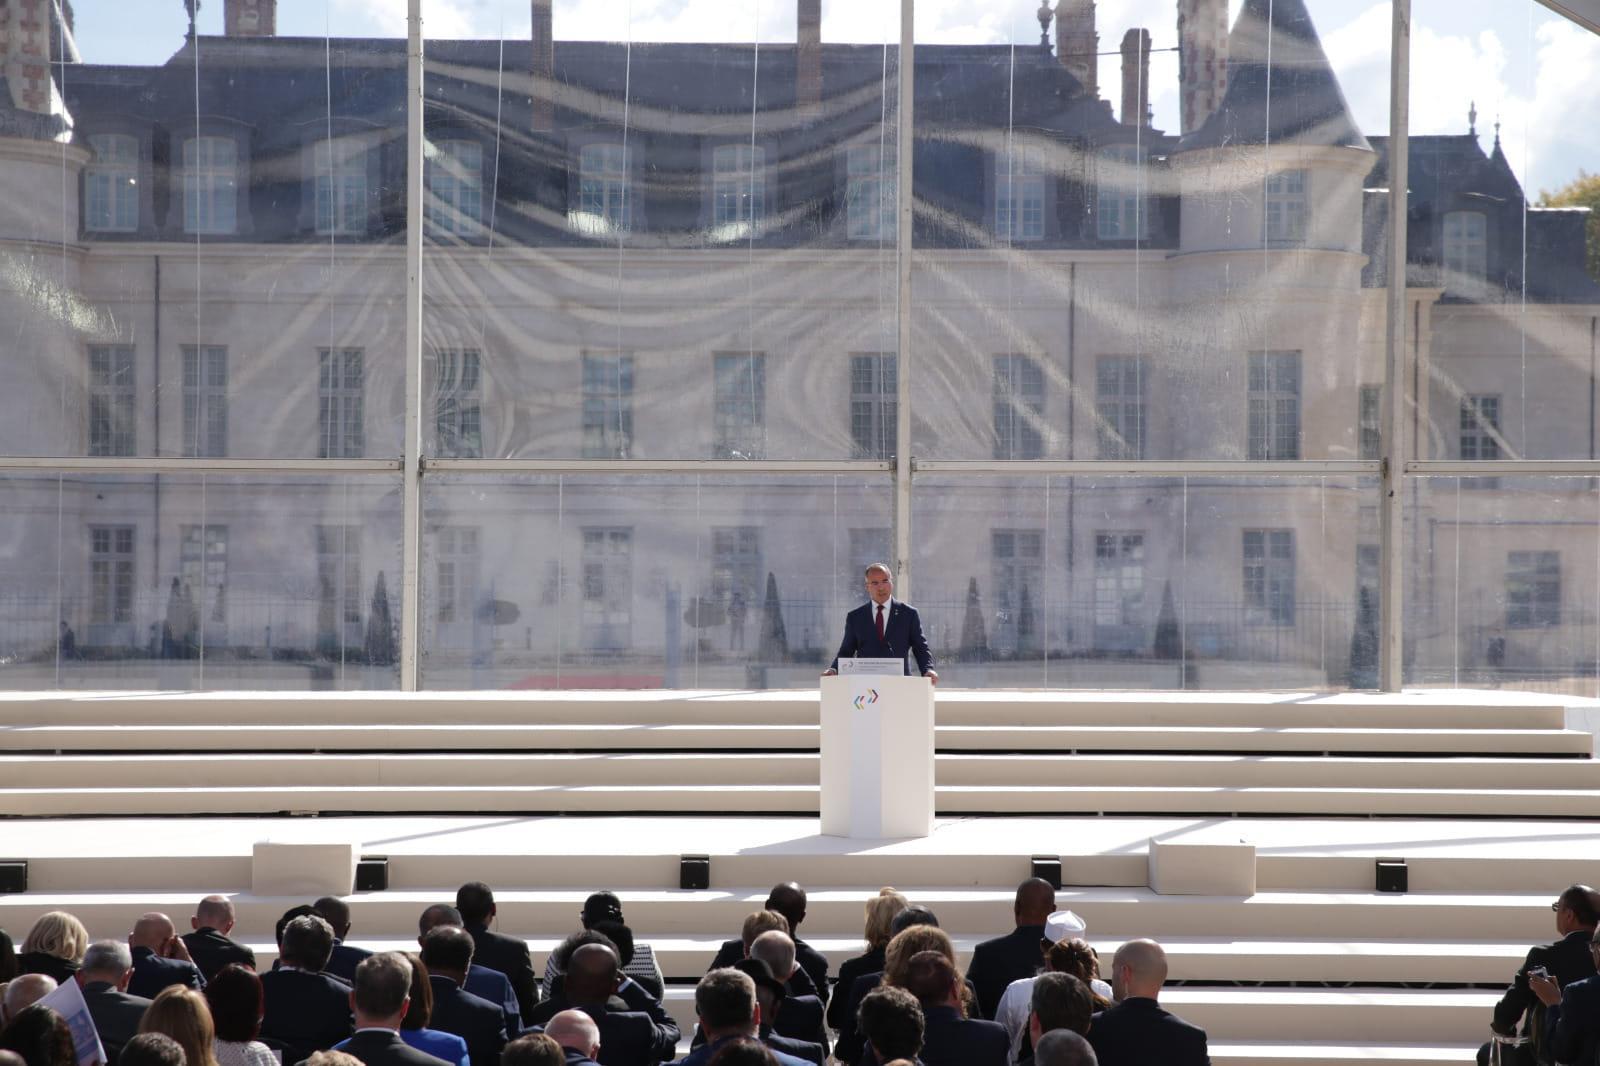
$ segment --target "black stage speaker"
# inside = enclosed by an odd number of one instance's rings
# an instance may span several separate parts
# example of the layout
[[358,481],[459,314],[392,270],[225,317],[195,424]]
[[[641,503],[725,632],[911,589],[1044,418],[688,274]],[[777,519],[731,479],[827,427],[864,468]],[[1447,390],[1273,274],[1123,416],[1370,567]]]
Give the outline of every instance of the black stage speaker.
[[26,861],[19,860],[15,861],[0,861],[0,894],[18,894],[27,892],[28,880],[28,865]]
[[375,892],[387,890],[389,877],[387,857],[365,856],[359,859],[355,878],[355,892]]
[[1062,865],[1059,857],[1049,856],[1034,856],[1031,860],[1031,877],[1046,880],[1054,890],[1060,890],[1062,886]]
[[1376,860],[1376,890],[1380,892],[1395,893],[1408,893],[1408,868],[1405,860],[1396,858],[1381,858]]
[[704,890],[709,888],[710,880],[710,857],[705,855],[685,855],[680,858],[680,888],[686,890]]

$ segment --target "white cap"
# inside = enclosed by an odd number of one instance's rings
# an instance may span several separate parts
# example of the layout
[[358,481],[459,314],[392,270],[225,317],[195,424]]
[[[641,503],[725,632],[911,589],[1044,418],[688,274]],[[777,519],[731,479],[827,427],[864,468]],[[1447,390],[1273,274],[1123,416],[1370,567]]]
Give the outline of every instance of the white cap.
[[1086,932],[1087,926],[1082,918],[1070,910],[1063,910],[1049,914],[1044,929],[1044,938],[1054,943],[1074,937],[1080,937]]

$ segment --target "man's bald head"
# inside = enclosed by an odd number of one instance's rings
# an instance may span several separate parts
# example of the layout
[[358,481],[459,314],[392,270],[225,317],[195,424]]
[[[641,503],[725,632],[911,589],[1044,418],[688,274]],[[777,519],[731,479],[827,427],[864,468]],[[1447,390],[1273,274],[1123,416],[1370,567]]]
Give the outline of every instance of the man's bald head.
[[208,895],[200,901],[191,920],[192,929],[211,928],[225,935],[232,929],[236,921],[234,906],[227,897],[220,895]]
[[425,909],[419,918],[419,936],[427,934],[429,930],[442,925],[465,927],[461,915],[455,908],[447,904],[434,904]]
[[170,939],[175,935],[175,926],[166,914],[158,912],[147,912],[139,917],[129,938],[130,948],[146,947],[159,954]]
[[57,982],[51,977],[41,974],[25,974],[13,978],[5,987],[4,999],[0,1001],[0,1027],[7,1023],[23,1010],[39,1001],[57,988]]
[[1044,925],[1049,915],[1055,911],[1055,889],[1049,882],[1039,878],[1031,878],[1018,885],[1014,900],[1014,912],[1017,925]]
[[0,1049],[0,1066],[26,1066],[26,1062],[20,1055],[13,1051],[6,1049]]
[[568,1002],[575,1007],[602,1004],[618,989],[620,971],[620,962],[616,953],[609,947],[599,944],[584,944],[576,949],[569,957],[564,979],[564,986]]
[[1116,952],[1113,963],[1113,997],[1119,1001],[1129,998],[1143,998],[1156,999],[1168,975],[1168,965],[1164,950],[1154,940],[1143,939],[1127,942]]
[[545,1033],[562,1046],[579,1052],[592,1060],[598,1052],[600,1044],[599,1030],[594,1019],[582,1011],[569,1009],[558,1013],[546,1024]]
[[1092,1047],[1084,1037],[1069,1030],[1054,1030],[1043,1035],[1035,1046],[1034,1061],[1037,1066],[1098,1066],[1098,1060]]
[[783,915],[789,923],[789,931],[791,936],[806,916],[807,896],[802,886],[794,882],[787,882],[773,886],[765,905],[767,909]]

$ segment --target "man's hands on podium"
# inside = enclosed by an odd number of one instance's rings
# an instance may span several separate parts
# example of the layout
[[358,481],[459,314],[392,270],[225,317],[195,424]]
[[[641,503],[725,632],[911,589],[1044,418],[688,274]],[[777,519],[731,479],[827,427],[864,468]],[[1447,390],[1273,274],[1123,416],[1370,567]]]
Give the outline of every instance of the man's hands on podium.
[[[933,685],[937,687],[939,680],[939,676],[936,671],[930,670],[922,676],[926,676]],[[823,672],[822,676],[836,676],[838,672],[836,669],[830,668]]]

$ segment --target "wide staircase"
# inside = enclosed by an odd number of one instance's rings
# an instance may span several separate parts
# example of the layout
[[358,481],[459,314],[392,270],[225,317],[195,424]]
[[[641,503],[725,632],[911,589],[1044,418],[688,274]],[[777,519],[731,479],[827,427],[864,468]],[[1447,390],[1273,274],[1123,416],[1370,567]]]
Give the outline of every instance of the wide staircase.
[[[29,859],[29,892],[0,897],[0,925],[19,937],[38,914],[57,907],[77,914],[96,936],[124,936],[139,912],[166,909],[183,925],[202,893],[235,894],[242,935],[268,963],[274,919],[301,899],[252,895],[251,845],[260,840],[347,841],[389,859],[389,889],[353,895],[354,941],[373,948],[412,945],[417,914],[471,878],[496,886],[502,929],[529,938],[538,962],[573,925],[584,895],[595,886],[617,888],[637,937],[653,945],[669,980],[669,1006],[688,1024],[693,981],[774,882],[798,878],[812,893],[803,936],[837,962],[858,952],[863,900],[888,883],[935,910],[962,950],[1009,927],[1010,893],[1036,855],[1062,860],[1060,904],[1083,914],[1103,955],[1135,935],[1161,939],[1173,960],[1168,1006],[1209,1030],[1215,1064],[1464,1063],[1485,1033],[1490,1008],[1530,944],[1555,937],[1548,902],[1569,882],[1600,882],[1600,776],[1590,732],[1568,729],[1561,700],[1502,693],[1414,693],[1390,697],[952,692],[938,697],[937,830],[927,840],[862,842],[817,835],[818,724],[815,692],[0,696],[0,859]],[[1160,895],[1148,888],[1150,838],[1255,844],[1256,892],[1231,896]],[[680,855],[711,855],[711,888],[677,889]],[[1405,859],[1410,892],[1376,892],[1374,859]]]

